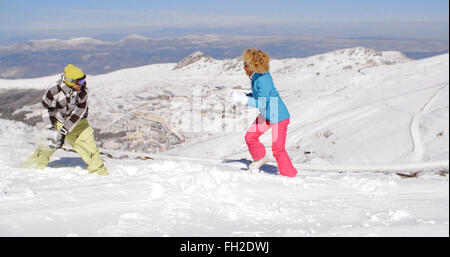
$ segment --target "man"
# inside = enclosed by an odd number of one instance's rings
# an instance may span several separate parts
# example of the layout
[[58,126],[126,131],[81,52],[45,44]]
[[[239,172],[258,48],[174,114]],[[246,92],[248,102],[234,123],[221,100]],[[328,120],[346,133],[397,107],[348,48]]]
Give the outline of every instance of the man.
[[87,120],[88,114],[88,92],[86,80],[86,76],[81,69],[80,69],[69,63],[65,68],[61,78],[56,85],[47,90],[43,98],[42,104],[48,111],[48,117],[43,120],[48,123],[47,129],[50,134],[48,146],[39,146],[32,156],[27,160],[23,166],[25,168],[38,168],[42,169],[46,167],[52,154],[58,149],[62,148],[66,140],[80,156],[87,165],[89,173],[96,173],[103,176],[109,174],[102,160],[94,138],[94,131],[90,126]]

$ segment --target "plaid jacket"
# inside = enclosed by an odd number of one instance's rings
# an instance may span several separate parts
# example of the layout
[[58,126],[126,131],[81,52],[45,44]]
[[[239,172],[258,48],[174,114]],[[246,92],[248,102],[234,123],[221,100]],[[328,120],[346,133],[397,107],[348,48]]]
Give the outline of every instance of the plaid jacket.
[[48,89],[43,97],[42,106],[48,110],[48,117],[51,124],[54,125],[57,121],[64,124],[60,131],[61,133],[65,135],[71,132],[82,119],[87,118],[88,114],[88,88],[85,86],[78,92],[66,85],[63,81],[63,77],[56,83],[58,84]]

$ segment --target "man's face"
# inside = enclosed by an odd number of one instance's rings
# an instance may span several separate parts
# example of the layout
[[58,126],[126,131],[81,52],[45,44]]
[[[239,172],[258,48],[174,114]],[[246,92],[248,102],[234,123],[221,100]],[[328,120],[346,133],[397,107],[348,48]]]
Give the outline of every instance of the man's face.
[[69,86],[76,91],[79,92],[81,90],[82,86],[76,84],[74,85]]
[[76,81],[75,85],[71,85],[70,87],[76,91],[78,92],[80,91],[82,87],[86,86],[87,84],[85,77],[82,78]]

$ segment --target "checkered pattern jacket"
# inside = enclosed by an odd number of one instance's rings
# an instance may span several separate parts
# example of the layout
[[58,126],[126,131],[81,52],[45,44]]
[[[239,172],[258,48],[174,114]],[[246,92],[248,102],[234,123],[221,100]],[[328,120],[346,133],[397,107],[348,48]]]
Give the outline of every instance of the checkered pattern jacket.
[[61,133],[65,135],[71,132],[81,120],[88,117],[88,88],[85,86],[78,92],[65,84],[62,76],[55,86],[53,86],[47,90],[43,98],[42,104],[44,108],[48,110],[48,119],[53,126],[57,121],[64,124],[60,131]]

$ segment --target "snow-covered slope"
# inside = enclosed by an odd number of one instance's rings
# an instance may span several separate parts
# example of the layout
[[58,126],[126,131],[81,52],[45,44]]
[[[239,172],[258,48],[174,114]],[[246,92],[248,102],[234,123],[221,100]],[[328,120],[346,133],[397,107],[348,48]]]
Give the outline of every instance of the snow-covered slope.
[[449,236],[449,184],[447,175],[424,174],[416,178],[406,179],[391,173],[386,174],[370,172],[356,173],[314,172],[303,170],[297,178],[287,178],[276,175],[276,168],[270,165],[265,166],[260,174],[248,173],[242,170],[247,165],[238,161],[222,163],[207,159],[161,158],[146,161],[130,158],[121,160],[103,157],[111,174],[107,178],[88,174],[86,167],[76,154],[62,151],[56,152],[48,168],[41,170],[25,170],[18,168],[34,149],[33,145],[27,143],[27,139],[36,134],[35,129],[16,122],[0,120],[0,236],[277,236]]
[[[288,136],[287,147],[296,163],[308,163],[342,165],[366,165],[420,162],[440,163],[448,160],[449,149],[448,86],[449,61],[448,54],[418,61],[410,61],[399,53],[391,52],[381,53],[365,48],[352,48],[303,59],[272,60],[271,69],[276,84],[292,115]],[[236,110],[226,99],[227,93],[233,89],[249,91],[249,82],[243,73],[241,59],[216,60],[197,52],[177,64],[159,64],[124,70],[97,76],[89,76],[88,83],[90,90],[90,123],[97,129],[102,147],[108,150],[121,150],[151,153],[173,149],[168,153],[204,158],[249,157],[243,138],[246,130],[257,115],[257,110],[240,106]],[[0,89],[23,88],[45,89],[57,80],[57,76],[31,80],[0,80]],[[29,118],[40,115],[40,105],[36,104],[16,111],[26,111]],[[266,145],[270,147],[270,132],[261,138]]]
[[[386,164],[420,162],[437,162],[444,161],[448,164],[448,130],[449,126],[448,109],[449,104],[448,95],[448,54],[421,61],[407,61],[398,54],[388,53],[389,58],[368,49],[358,48],[344,50],[305,59],[274,60],[271,65],[275,82],[292,115],[287,144],[288,148],[296,162],[342,165]],[[231,157],[246,157],[246,147],[242,140],[247,124],[242,131],[226,134],[226,145],[220,137],[193,145],[181,151],[183,155],[208,157],[212,155],[218,158]],[[209,74],[218,70],[219,63],[206,59],[190,65],[184,68],[194,74],[194,70],[210,69]],[[235,66],[240,70],[239,61],[222,62],[222,66]],[[270,132],[261,139],[270,147]],[[253,121],[253,117],[249,115],[249,122]]]
[[[398,53],[380,53],[364,48],[354,48],[303,59],[272,60],[271,67],[276,84],[292,115],[287,144],[288,151],[300,173],[293,179],[278,176],[274,159],[257,174],[245,172],[250,158],[243,139],[246,130],[257,114],[256,110],[240,106],[235,108],[224,100],[230,90],[249,90],[249,82],[243,73],[241,59],[218,60],[196,53],[177,64],[159,64],[88,77],[90,92],[90,122],[99,132],[112,134],[126,131],[124,142],[121,137],[104,139],[101,150],[110,154],[103,156],[110,173],[108,177],[89,175],[81,159],[74,153],[59,150],[53,157],[49,167],[43,170],[24,170],[19,167],[33,151],[38,142],[39,128],[0,119],[0,235],[65,236],[449,236],[448,134],[449,130],[448,93],[449,54],[419,61],[408,60]],[[58,78],[53,76],[32,80],[0,80],[0,91],[16,88],[45,89]],[[22,108],[32,117],[39,114],[39,104]],[[173,145],[169,139],[172,132],[183,137],[187,141]],[[261,137],[270,152],[270,133]],[[139,157],[152,156],[150,160],[135,159]]]

